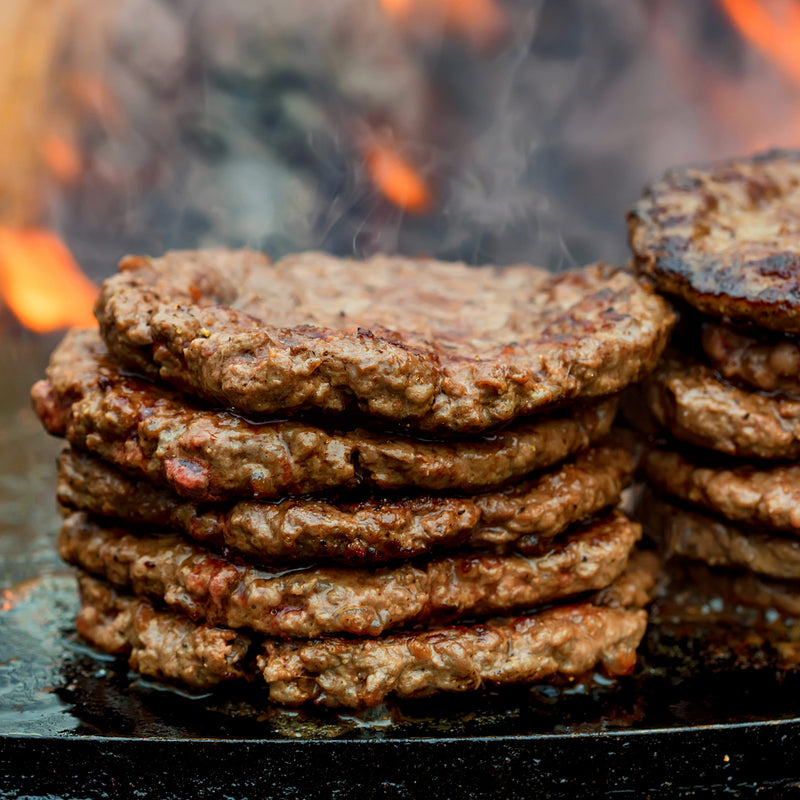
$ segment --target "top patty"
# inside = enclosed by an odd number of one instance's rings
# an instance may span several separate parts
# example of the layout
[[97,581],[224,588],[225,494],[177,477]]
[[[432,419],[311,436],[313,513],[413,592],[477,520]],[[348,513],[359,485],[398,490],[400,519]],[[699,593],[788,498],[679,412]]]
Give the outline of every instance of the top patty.
[[800,152],[772,151],[749,158],[724,162],[706,167],[687,167],[668,171],[662,179],[649,186],[629,214],[629,234],[638,270],[651,278],[662,291],[679,296],[704,313],[751,322],[770,329],[800,332]]
[[362,263],[314,252],[291,256],[273,265],[261,254],[245,251],[170,252],[161,258],[128,257],[120,264],[120,273],[105,282],[96,309],[104,339],[114,356],[126,366],[228,407],[255,414],[310,408],[339,412],[356,403],[360,411],[382,419],[400,421],[423,430],[480,431],[571,398],[600,396],[615,393],[651,370],[663,349],[674,318],[664,300],[640,286],[631,274],[602,264],[556,275],[528,266],[470,268],[464,265],[381,256]]
[[88,450],[129,473],[172,488],[180,496],[205,502],[243,497],[271,498],[367,484],[387,489],[412,486],[434,490],[456,489],[470,491],[497,486],[556,463],[607,434],[617,406],[614,398],[570,410],[569,416],[542,418],[489,434],[448,441],[424,441],[399,435],[360,431],[334,432],[302,422],[284,421],[254,424],[228,412],[208,410],[188,403],[184,396],[123,374],[111,360],[95,331],[73,331],[53,353],[47,379],[36,384],[31,392],[35,408],[50,433],[66,437],[77,448]]

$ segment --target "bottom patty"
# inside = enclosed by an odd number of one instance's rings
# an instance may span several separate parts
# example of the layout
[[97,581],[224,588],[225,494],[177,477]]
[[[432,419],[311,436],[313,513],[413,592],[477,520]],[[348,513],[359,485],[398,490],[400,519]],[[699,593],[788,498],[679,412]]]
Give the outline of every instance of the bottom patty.
[[525,609],[561,598],[606,587],[624,571],[630,553],[641,534],[640,527],[616,511],[602,518],[578,526],[559,539],[546,542],[541,552],[532,556],[480,554],[456,555],[377,569],[351,569],[340,567],[312,567],[271,572],[223,558],[174,534],[136,535],[131,530],[101,526],[79,511],[66,517],[59,540],[59,550],[64,560],[115,584],[162,602],[192,618],[236,628],[244,627],[277,637],[308,637],[331,633],[376,636],[389,629],[431,618],[454,619],[468,615],[488,615]]
[[319,704],[355,708],[376,705],[390,695],[407,698],[428,696],[440,691],[478,690],[484,685],[537,682],[557,675],[578,676],[600,666],[610,676],[625,675],[634,668],[637,647],[645,631],[646,614],[640,607],[652,594],[658,563],[650,554],[633,557],[626,572],[612,586],[589,601],[547,609],[530,616],[497,619],[481,624],[391,634],[378,639],[327,638],[304,641],[265,640],[259,644],[229,629],[194,623],[181,615],[158,609],[145,599],[119,594],[108,585],[86,575],[80,577],[81,608],[76,625],[81,636],[99,649],[116,654],[127,654],[132,668],[142,674],[195,688],[208,688],[222,681],[262,677],[269,686],[271,702],[295,706],[311,701]]
[[746,532],[733,525],[696,512],[680,508],[664,501],[650,498],[644,501],[642,508],[642,517],[646,531],[661,543],[666,556],[677,555],[704,562],[712,566],[744,567],[760,574],[783,579],[800,579],[800,540],[763,533]]
[[157,610],[150,602],[118,593],[107,584],[83,574],[79,578],[81,606],[76,622],[76,629],[83,638],[104,652],[116,655],[128,655],[131,668],[145,675],[197,689],[209,688],[224,681],[246,679],[252,674],[246,668],[245,659],[252,645],[251,637],[230,629],[194,622],[184,616]]

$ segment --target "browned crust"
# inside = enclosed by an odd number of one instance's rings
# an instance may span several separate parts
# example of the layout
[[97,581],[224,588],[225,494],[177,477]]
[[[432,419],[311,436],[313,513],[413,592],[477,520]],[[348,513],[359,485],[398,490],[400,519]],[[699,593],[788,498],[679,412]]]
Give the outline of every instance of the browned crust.
[[800,399],[800,342],[792,338],[768,339],[743,334],[724,326],[708,324],[703,329],[702,341],[704,350],[712,366],[724,377],[735,382],[742,382],[758,390],[782,393],[793,399]]
[[493,433],[455,441],[422,441],[402,436],[361,431],[334,433],[306,423],[290,421],[254,424],[227,412],[205,410],[189,405],[183,396],[122,374],[108,359],[106,350],[95,331],[72,331],[55,351],[48,369],[48,380],[38,382],[32,389],[33,406],[49,431],[137,476],[172,488],[178,495],[200,501],[225,500],[239,497],[274,498],[366,483],[388,490],[412,485],[431,490],[473,491],[498,486],[553,464],[590,445],[608,432],[616,409],[616,398],[607,399],[590,406],[570,409],[567,416],[548,417]]
[[487,615],[528,608],[563,597],[604,588],[622,573],[641,529],[618,512],[579,527],[536,555],[457,555],[373,570],[335,567],[315,567],[271,573],[222,558],[175,535],[135,535],[123,529],[107,528],[91,521],[82,511],[66,516],[59,541],[59,551],[64,560],[119,586],[159,601],[193,619],[235,628],[248,628],[273,637],[309,637],[338,632],[361,636],[376,636],[389,629],[431,618],[457,619],[466,615]]
[[800,533],[800,465],[782,465],[767,469],[757,469],[751,466],[723,467],[701,466],[694,464],[681,453],[673,451],[654,450],[645,455],[644,466],[650,484],[660,491],[687,502],[700,506],[733,521],[795,534]]
[[681,297],[702,312],[715,316],[751,322],[769,329],[800,333],[800,154],[796,151],[773,151],[703,167],[685,167],[668,171],[663,178],[647,187],[641,199],[628,214],[629,235],[637,270],[651,279],[661,291]]
[[509,543],[519,540],[521,547],[533,546],[538,539],[550,538],[605,508],[616,505],[633,472],[634,460],[628,449],[609,444],[592,449],[542,475],[504,489],[468,497],[424,495],[389,499],[376,494],[357,501],[289,497],[276,502],[241,501],[228,507],[211,509],[181,499],[169,491],[143,480],[135,480],[93,456],[73,450],[64,450],[59,459],[58,501],[63,505],[107,518],[176,529],[201,542],[230,549],[262,561],[290,560],[299,561],[378,562],[423,555],[434,549]]
[[468,627],[451,628],[421,633],[395,634],[376,641],[355,641],[336,638],[302,642],[267,642],[257,661],[269,686],[271,700],[292,707],[311,701],[319,705],[352,707],[375,706],[391,694],[401,698],[419,698],[439,692],[473,691],[488,685],[536,682],[555,675],[578,676],[600,665],[611,677],[630,673],[636,664],[636,651],[646,627],[646,612],[595,607],[587,603],[550,609],[533,616]]
[[363,413],[427,430],[481,431],[570,399],[611,395],[652,370],[667,340],[675,318],[665,301],[641,286],[631,274],[602,264],[556,275],[528,266],[473,268],[423,259],[377,256],[363,263],[319,253],[295,254],[274,265],[257,253],[245,251],[170,252],[161,258],[129,257],[122,261],[119,274],[106,281],[95,308],[103,335],[115,357],[127,366],[218,403],[251,414],[271,414],[307,408],[338,412],[355,403]]
[[793,459],[800,456],[800,402],[778,396],[769,396],[743,390],[723,382],[708,367],[673,358],[666,358],[647,382],[644,391],[648,406],[657,422],[680,440],[732,455],[770,459]]
[[132,669],[148,676],[198,689],[208,688],[224,681],[245,679],[248,675],[243,662],[251,646],[251,638],[234,630],[193,622],[186,617],[157,611],[151,604],[116,592],[111,587],[84,574],[79,577],[81,608],[76,620],[77,631],[87,641],[99,649],[115,655],[127,655]]
[[[143,598],[123,595],[85,574],[80,577],[82,607],[78,619],[80,634],[99,649],[116,654],[128,654],[131,667],[142,674],[200,689],[214,687],[219,681],[259,675],[270,683],[270,701],[295,705],[311,700],[331,706],[362,707],[379,703],[392,692],[401,696],[421,696],[440,691],[475,690],[486,684],[532,682],[556,675],[576,676],[601,666],[611,676],[626,674],[634,667],[636,647],[644,632],[645,614],[638,609],[651,599],[655,564],[650,554],[636,554],[617,581],[590,601],[540,612],[533,617],[496,619],[483,624],[388,635],[381,639],[363,640],[339,637],[313,641],[280,643],[272,641],[261,647],[258,674],[251,659],[259,646],[233,631],[190,622],[182,615],[159,609]],[[148,637],[142,638],[131,621],[139,616],[147,620]],[[212,647],[195,647],[210,631]],[[340,668],[335,657],[337,650],[346,669]]]
[[760,574],[779,579],[800,579],[800,539],[760,533],[745,532],[733,525],[693,511],[689,511],[659,500],[651,499],[643,510],[643,521],[647,532],[658,538],[662,545],[666,556],[680,556],[703,562],[711,566],[744,567]]

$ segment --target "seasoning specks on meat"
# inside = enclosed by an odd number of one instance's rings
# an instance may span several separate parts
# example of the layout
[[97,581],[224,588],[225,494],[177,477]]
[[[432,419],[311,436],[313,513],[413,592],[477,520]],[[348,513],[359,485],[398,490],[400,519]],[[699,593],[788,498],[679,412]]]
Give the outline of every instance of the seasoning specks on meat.
[[481,431],[568,400],[609,395],[640,379],[655,365],[675,320],[668,304],[624,271],[602,264],[556,275],[530,266],[476,268],[421,259],[380,256],[361,262],[315,253],[296,254],[274,264],[253,251],[170,252],[161,258],[128,257],[120,265],[121,272],[105,282],[96,309],[104,338],[115,358],[126,366],[227,407],[261,415],[313,407],[336,413],[355,403],[364,414],[426,430]]
[[793,459],[800,456],[800,401],[748,392],[723,382],[706,366],[671,357],[665,359],[645,384],[644,390],[650,410],[658,423],[680,440],[731,455],[770,459]]

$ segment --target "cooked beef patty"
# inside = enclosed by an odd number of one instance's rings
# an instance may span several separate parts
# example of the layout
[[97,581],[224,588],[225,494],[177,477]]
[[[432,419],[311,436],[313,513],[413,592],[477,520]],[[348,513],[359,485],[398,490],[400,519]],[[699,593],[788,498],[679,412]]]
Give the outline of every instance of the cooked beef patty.
[[571,595],[604,588],[622,573],[641,529],[619,512],[579,526],[530,555],[462,554],[371,570],[334,567],[310,567],[271,572],[218,556],[175,535],[135,535],[128,530],[104,527],[90,520],[84,512],[73,512],[64,521],[58,547],[64,560],[140,595],[152,597],[196,620],[237,628],[244,627],[275,637],[308,637],[338,632],[371,637],[395,627],[428,619],[455,619],[468,615],[486,615],[523,609]]
[[72,331],[53,354],[46,379],[32,387],[33,405],[49,431],[133,474],[172,488],[179,495],[200,501],[222,500],[240,497],[275,498],[367,483],[385,489],[415,486],[431,490],[473,491],[499,485],[559,462],[607,434],[617,406],[614,398],[493,433],[454,441],[423,441],[403,436],[362,431],[336,433],[302,422],[288,421],[254,424],[228,412],[210,411],[188,404],[185,397],[123,374],[107,357],[106,349],[94,331]]
[[702,339],[704,350],[712,365],[723,377],[738,382],[742,382],[757,389],[773,392],[779,392],[795,399],[800,399],[800,342],[793,338],[783,337],[778,339],[747,335],[720,325],[707,324],[704,328]]
[[696,512],[686,510],[657,499],[649,499],[642,510],[642,516],[646,531],[659,540],[667,556],[677,555],[704,562],[712,566],[743,567],[767,576],[784,579],[800,579],[800,539],[743,531],[733,525]]
[[390,635],[380,640],[320,639],[312,641],[267,642],[257,661],[275,702],[295,707],[311,700],[319,705],[357,707],[377,705],[390,694],[402,698],[426,697],[437,692],[478,690],[485,685],[537,682],[554,675],[579,676],[600,665],[610,677],[631,673],[636,663],[636,650],[646,629],[646,611],[640,610],[600,608],[586,602],[573,605],[549,609],[528,617],[496,620],[480,625]]
[[736,388],[720,380],[708,367],[673,358],[663,360],[644,388],[647,403],[657,422],[678,439],[732,455],[770,459],[794,459],[800,456],[800,402],[777,396],[769,396]]
[[[612,677],[630,672],[635,662],[635,650],[644,632],[646,616],[640,609],[652,596],[657,565],[649,556],[634,556],[624,574],[615,583],[589,601],[541,611],[532,616],[492,620],[481,625],[456,626],[430,631],[396,633],[377,639],[331,638],[300,642],[267,641],[259,657],[260,674],[270,685],[270,700],[295,706],[310,700],[330,706],[361,707],[378,704],[390,694],[406,697],[424,696],[440,691],[476,690],[485,684],[534,682],[559,674],[574,677],[601,665]],[[193,623],[182,615],[158,609],[143,598],[121,595],[105,584],[83,574],[80,579],[82,605],[78,620],[78,632],[98,649],[117,654],[128,654],[132,668],[146,675],[203,689],[238,675],[241,669],[249,678],[250,656],[260,648],[249,644],[248,638],[228,629]]]
[[363,263],[319,253],[292,255],[275,264],[253,251],[170,252],[162,258],[128,257],[120,264],[120,273],[105,282],[96,309],[103,335],[115,357],[129,367],[230,408],[263,415],[313,407],[338,413],[354,403],[363,413],[427,430],[480,431],[572,398],[603,396],[617,392],[652,369],[664,347],[674,320],[666,301],[639,285],[631,274],[602,264],[556,275],[528,266],[470,268],[464,265],[380,255]]
[[344,496],[333,498],[286,498],[279,501],[242,501],[223,508],[209,508],[181,499],[168,490],[130,477],[93,456],[73,450],[64,450],[59,459],[58,499],[60,504],[108,518],[177,529],[197,540],[267,561],[284,559],[298,561],[379,562],[422,555],[439,548],[520,542],[520,547],[533,545],[536,539],[548,538],[616,503],[634,471],[634,457],[627,449],[609,444],[585,452],[546,473],[507,488],[468,497],[422,495],[394,497],[372,494],[355,502]]
[[800,152],[773,151],[755,156],[702,167],[687,167],[668,171],[662,179],[649,186],[629,214],[629,233],[638,271],[652,279],[660,290],[681,297],[703,313],[749,322],[774,330],[800,333]]
[[76,622],[76,629],[81,636],[102,651],[116,655],[127,654],[132,669],[145,675],[197,689],[209,688],[223,681],[242,679],[250,676],[244,662],[252,643],[251,638],[237,631],[192,621],[186,617],[161,611],[148,602],[134,597],[119,594],[109,585],[83,574],[79,579],[81,606]]
[[783,465],[765,469],[758,469],[752,466],[713,467],[694,464],[681,453],[672,451],[654,450],[645,455],[644,466],[650,484],[658,490],[680,499],[703,507],[732,521],[794,533],[800,533],[800,465]]

